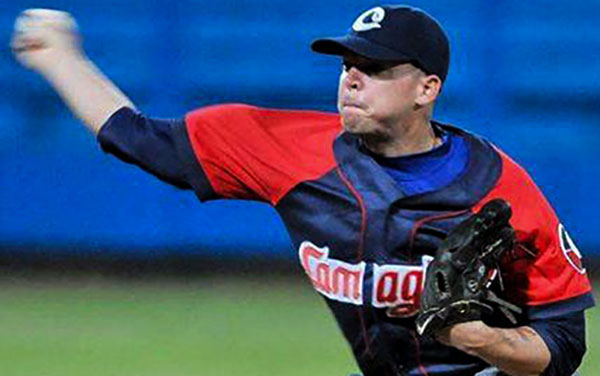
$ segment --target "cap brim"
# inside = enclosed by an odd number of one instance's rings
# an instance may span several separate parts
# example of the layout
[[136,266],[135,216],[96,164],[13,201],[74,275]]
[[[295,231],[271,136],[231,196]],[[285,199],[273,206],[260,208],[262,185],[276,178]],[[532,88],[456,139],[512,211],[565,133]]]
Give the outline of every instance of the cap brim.
[[342,56],[350,52],[375,60],[396,61],[403,61],[409,58],[398,52],[375,43],[363,38],[350,34],[340,37],[323,38],[313,41],[310,48],[315,52],[325,54]]

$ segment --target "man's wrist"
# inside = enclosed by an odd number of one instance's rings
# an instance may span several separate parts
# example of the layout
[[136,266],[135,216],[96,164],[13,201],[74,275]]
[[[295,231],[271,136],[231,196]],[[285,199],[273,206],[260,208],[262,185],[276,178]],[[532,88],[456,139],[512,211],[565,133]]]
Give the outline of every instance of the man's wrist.
[[551,355],[547,346],[539,335],[531,328],[526,326],[510,329],[492,328],[480,321],[474,321],[454,325],[440,332],[437,337],[439,341],[447,345],[452,346],[473,356],[477,356],[489,364],[494,365],[506,373],[513,375],[529,374],[534,375],[540,374],[548,365],[551,359]]
[[82,51],[75,49],[63,49],[59,50],[55,50],[47,51],[47,55],[44,64],[38,65],[37,69],[39,73],[48,78],[51,78],[57,74],[61,75],[73,69],[75,65],[84,64],[90,64],[90,62]]
[[452,346],[471,355],[477,356],[497,340],[498,333],[481,321],[473,321],[456,324],[442,331],[437,337],[439,341],[447,345]]

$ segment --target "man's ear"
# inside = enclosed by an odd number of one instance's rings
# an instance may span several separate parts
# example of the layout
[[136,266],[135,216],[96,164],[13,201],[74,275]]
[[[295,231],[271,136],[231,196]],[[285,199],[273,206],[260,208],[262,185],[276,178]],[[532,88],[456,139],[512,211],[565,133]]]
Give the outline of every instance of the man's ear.
[[436,100],[439,95],[441,91],[442,86],[442,82],[440,78],[436,75],[426,75],[421,78],[421,83],[420,92],[416,99],[416,104],[420,106],[424,106],[432,103]]

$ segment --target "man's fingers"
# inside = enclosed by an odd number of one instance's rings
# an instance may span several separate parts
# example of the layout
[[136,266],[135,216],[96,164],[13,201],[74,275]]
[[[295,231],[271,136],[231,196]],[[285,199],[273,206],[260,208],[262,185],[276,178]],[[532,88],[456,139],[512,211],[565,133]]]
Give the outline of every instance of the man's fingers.
[[27,33],[16,33],[13,37],[11,41],[11,49],[16,52],[19,53],[37,50],[47,47],[43,40],[43,31],[39,30],[31,31]]
[[491,228],[506,224],[508,223],[512,215],[512,210],[510,204],[506,201],[502,199],[494,199],[485,204],[476,215],[481,220],[478,224],[484,231]]
[[24,38],[14,41],[16,42],[11,43],[11,48],[13,52],[20,53],[29,52],[42,49],[46,47],[44,43],[40,41],[30,40]]

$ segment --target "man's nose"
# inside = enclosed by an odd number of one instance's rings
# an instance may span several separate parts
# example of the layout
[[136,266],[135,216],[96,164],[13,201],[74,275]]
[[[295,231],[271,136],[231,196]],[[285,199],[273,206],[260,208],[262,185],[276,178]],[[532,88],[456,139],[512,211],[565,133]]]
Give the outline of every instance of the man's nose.
[[345,82],[347,89],[352,90],[360,90],[363,85],[364,73],[359,70],[355,67],[351,67],[346,73]]

